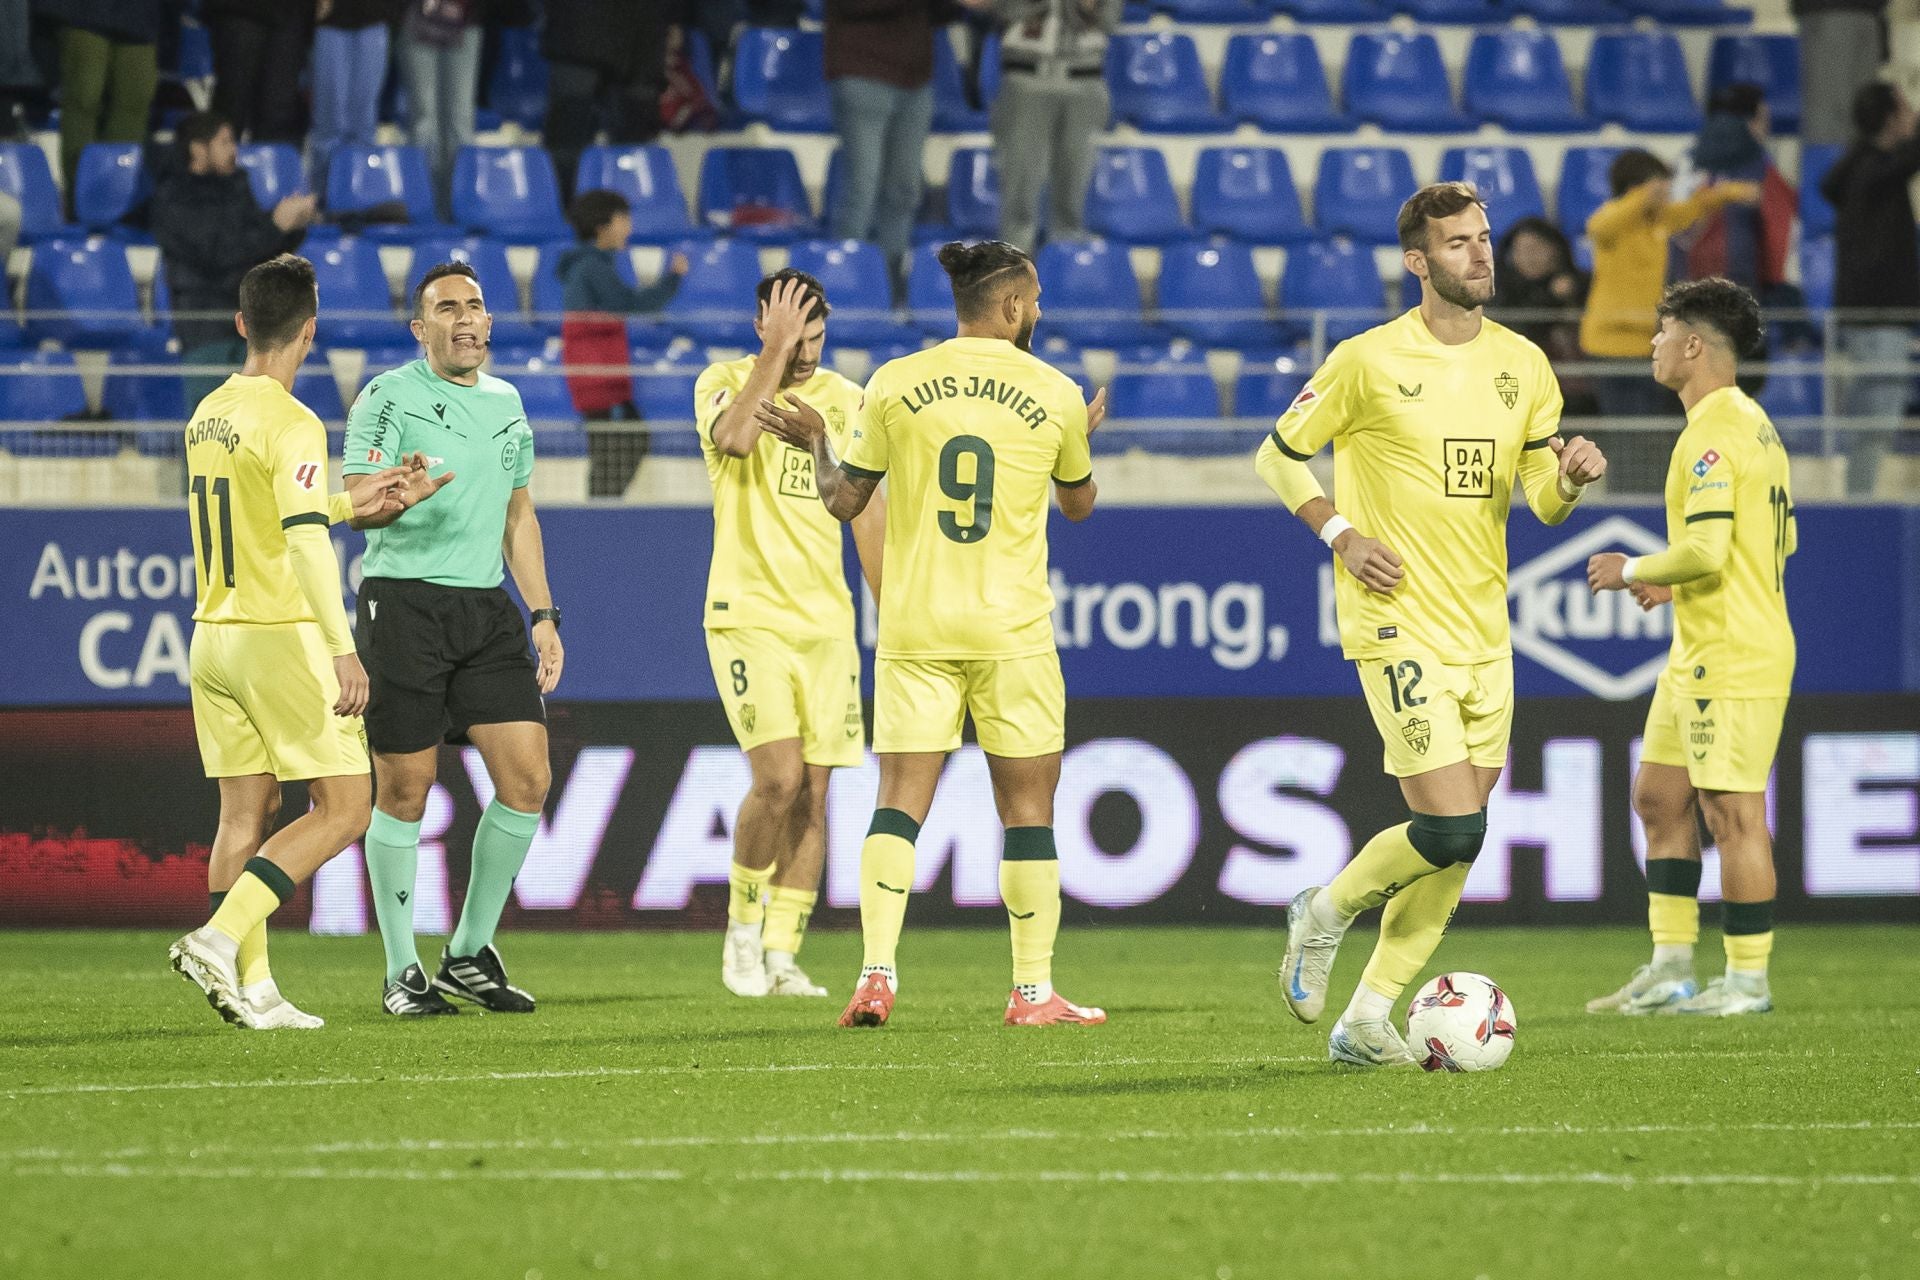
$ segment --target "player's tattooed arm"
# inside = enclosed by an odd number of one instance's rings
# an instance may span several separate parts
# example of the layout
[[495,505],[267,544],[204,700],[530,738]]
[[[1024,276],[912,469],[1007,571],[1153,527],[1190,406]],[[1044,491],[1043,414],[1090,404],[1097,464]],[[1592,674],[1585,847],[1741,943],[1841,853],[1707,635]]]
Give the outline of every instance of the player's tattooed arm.
[[816,489],[828,511],[841,522],[850,522],[865,509],[879,485],[882,475],[847,471],[837,459],[822,414],[799,397],[788,393],[793,408],[786,408],[766,399],[760,400],[755,413],[756,423],[788,444],[809,452],[814,460]]

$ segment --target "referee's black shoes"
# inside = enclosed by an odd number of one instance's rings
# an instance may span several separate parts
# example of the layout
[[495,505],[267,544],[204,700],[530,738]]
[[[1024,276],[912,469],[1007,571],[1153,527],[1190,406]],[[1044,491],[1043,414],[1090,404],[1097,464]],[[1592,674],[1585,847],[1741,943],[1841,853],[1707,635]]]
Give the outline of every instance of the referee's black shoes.
[[491,1012],[514,1013],[532,1013],[535,1008],[534,996],[510,984],[497,949],[489,943],[473,956],[457,957],[445,953],[432,985],[438,992],[474,1003]]
[[458,1014],[458,1009],[435,990],[418,964],[412,964],[406,969],[399,978],[389,981],[384,990],[383,1007],[390,1014],[411,1017]]

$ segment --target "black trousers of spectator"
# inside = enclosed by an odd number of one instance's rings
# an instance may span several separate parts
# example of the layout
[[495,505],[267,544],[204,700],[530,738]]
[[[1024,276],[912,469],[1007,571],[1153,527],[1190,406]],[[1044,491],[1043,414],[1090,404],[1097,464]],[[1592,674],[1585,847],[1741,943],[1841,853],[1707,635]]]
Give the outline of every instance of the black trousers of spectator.
[[216,16],[210,28],[215,78],[213,107],[230,119],[237,138],[261,142],[301,142],[306,128],[299,86],[299,72],[307,63],[312,28],[304,21],[286,21],[273,26],[243,16]]
[[664,27],[660,48],[638,63],[641,69],[625,81],[594,67],[555,61],[549,65],[549,99],[544,131],[545,144],[552,155],[563,193],[573,192],[575,171],[582,151],[593,142],[603,120],[612,144],[644,144],[652,141],[661,130],[660,100],[665,88]]

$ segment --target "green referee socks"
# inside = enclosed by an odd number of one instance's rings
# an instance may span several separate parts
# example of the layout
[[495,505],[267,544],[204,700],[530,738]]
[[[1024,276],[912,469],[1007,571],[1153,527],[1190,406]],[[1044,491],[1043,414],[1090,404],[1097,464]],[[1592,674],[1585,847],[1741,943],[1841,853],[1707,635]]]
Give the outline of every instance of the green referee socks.
[[413,908],[421,824],[398,819],[375,807],[363,844],[366,865],[372,889],[376,916],[385,949],[388,981],[396,980],[410,966],[419,963],[413,931]]
[[461,917],[448,947],[451,955],[463,957],[472,956],[491,943],[514,882],[525,861],[540,824],[541,813],[521,813],[495,800],[488,804],[474,836],[470,877]]

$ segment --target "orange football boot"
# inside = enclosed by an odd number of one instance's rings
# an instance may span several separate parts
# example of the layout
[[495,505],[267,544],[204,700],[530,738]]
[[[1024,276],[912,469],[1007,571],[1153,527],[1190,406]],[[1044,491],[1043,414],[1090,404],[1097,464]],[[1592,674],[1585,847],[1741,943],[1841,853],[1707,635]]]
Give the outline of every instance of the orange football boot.
[[1043,1002],[1028,1001],[1016,987],[1010,993],[1004,1020],[1007,1026],[1085,1025],[1098,1025],[1106,1022],[1107,1016],[1103,1009],[1079,1006],[1068,1001],[1056,992]]
[[839,1027],[877,1027],[885,1025],[891,1013],[895,998],[894,990],[883,973],[873,972],[866,975],[859,984],[848,1005],[838,1019]]

